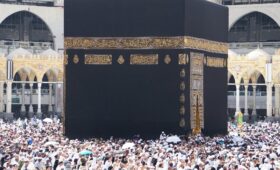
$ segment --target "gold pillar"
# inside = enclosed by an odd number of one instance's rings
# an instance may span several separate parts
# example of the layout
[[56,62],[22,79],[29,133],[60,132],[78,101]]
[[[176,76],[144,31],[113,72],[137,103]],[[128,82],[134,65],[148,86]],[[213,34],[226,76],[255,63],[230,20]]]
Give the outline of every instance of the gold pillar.
[[200,118],[199,107],[198,97],[197,95],[196,104],[196,114],[195,123],[196,121],[195,128],[193,130],[193,134],[200,134],[201,132],[201,127],[200,120],[201,122]]

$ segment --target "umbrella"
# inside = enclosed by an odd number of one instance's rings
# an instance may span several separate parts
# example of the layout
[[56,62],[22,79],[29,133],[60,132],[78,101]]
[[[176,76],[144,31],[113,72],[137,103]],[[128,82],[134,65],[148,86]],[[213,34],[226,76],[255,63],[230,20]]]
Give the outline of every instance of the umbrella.
[[234,138],[233,136],[233,140],[232,138],[233,142],[238,143],[239,142],[243,142],[244,141],[243,138],[239,137],[240,136],[235,136]]
[[88,150],[84,150],[79,153],[81,155],[88,155],[92,154],[92,152]]
[[243,138],[239,137],[240,136],[235,136],[234,138],[233,136],[232,142],[233,140],[234,144],[236,144],[240,146],[244,144],[244,142]]
[[238,133],[236,132],[229,132],[229,136],[238,136]]
[[166,142],[171,143],[177,143],[181,142],[181,140],[178,136],[174,135],[176,136],[171,136],[166,139]]
[[48,123],[52,123],[53,121],[53,120],[49,118],[45,118],[43,121],[43,122]]
[[54,141],[51,141],[47,142],[43,145],[46,146],[55,146],[59,144],[59,143]]
[[135,144],[130,142],[126,143],[122,146],[122,149],[127,149],[134,148]]

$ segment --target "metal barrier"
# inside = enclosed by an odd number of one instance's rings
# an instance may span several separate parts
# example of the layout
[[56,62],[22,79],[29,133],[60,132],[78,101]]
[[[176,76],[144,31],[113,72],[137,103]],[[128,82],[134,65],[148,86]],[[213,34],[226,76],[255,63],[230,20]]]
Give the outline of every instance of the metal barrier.
[[0,47],[1,51],[7,54],[8,54],[14,50],[21,47],[22,48],[26,49],[34,54],[41,53],[41,52],[46,50],[50,48],[53,49],[54,49],[54,44],[51,42],[41,42],[23,41],[14,41],[0,40]]
[[225,5],[237,5],[252,4],[258,4],[273,3],[280,3],[280,0],[223,0],[222,4]]
[[[12,95],[21,95],[22,93],[22,89],[12,89]],[[49,89],[41,89],[41,95],[49,95]],[[24,90],[25,95],[30,95],[31,93],[30,89],[25,89],[25,92]],[[37,89],[33,89],[32,92],[33,95],[38,94]],[[4,89],[4,93],[2,94],[6,95],[6,89]],[[52,91],[52,92],[54,96],[55,91]]]
[[[267,96],[267,92],[265,91],[256,91],[256,96]],[[228,91],[228,96],[236,96],[236,91]],[[245,96],[245,91],[240,91],[240,96]],[[248,96],[253,96],[253,92],[252,91],[248,91]],[[272,95],[274,96],[275,93],[273,91]]]
[[0,3],[4,3],[15,4],[26,4],[33,5],[48,6],[54,6],[54,1],[56,0],[0,0]]
[[241,43],[229,43],[229,48],[232,49],[239,49],[244,48],[249,49],[264,48],[280,48],[280,42],[245,42]]

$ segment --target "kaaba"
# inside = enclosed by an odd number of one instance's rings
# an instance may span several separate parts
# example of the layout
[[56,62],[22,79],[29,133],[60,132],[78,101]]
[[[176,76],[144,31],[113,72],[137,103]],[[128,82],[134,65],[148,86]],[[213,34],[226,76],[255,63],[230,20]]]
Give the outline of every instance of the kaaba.
[[227,58],[228,46],[227,42],[228,22],[228,8],[203,0],[66,0],[65,5],[65,59],[64,94],[65,98],[63,119],[65,135],[70,138],[82,138],[101,137],[108,138],[112,136],[129,138],[138,135],[144,138],[151,138],[158,137],[162,131],[169,134],[185,135],[192,133],[202,133],[206,135],[227,134]]

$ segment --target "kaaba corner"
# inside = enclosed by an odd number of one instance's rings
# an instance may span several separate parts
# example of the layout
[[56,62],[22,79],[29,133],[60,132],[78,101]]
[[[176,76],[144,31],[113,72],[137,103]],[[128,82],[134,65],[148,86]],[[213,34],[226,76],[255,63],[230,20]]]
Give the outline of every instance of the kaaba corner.
[[228,8],[202,0],[66,0],[65,5],[65,88],[64,129],[65,135],[71,138],[106,137],[131,137],[138,134],[144,137],[157,137],[162,131],[174,134],[203,133],[207,135],[227,134],[227,60],[228,46],[227,42],[228,32]]

